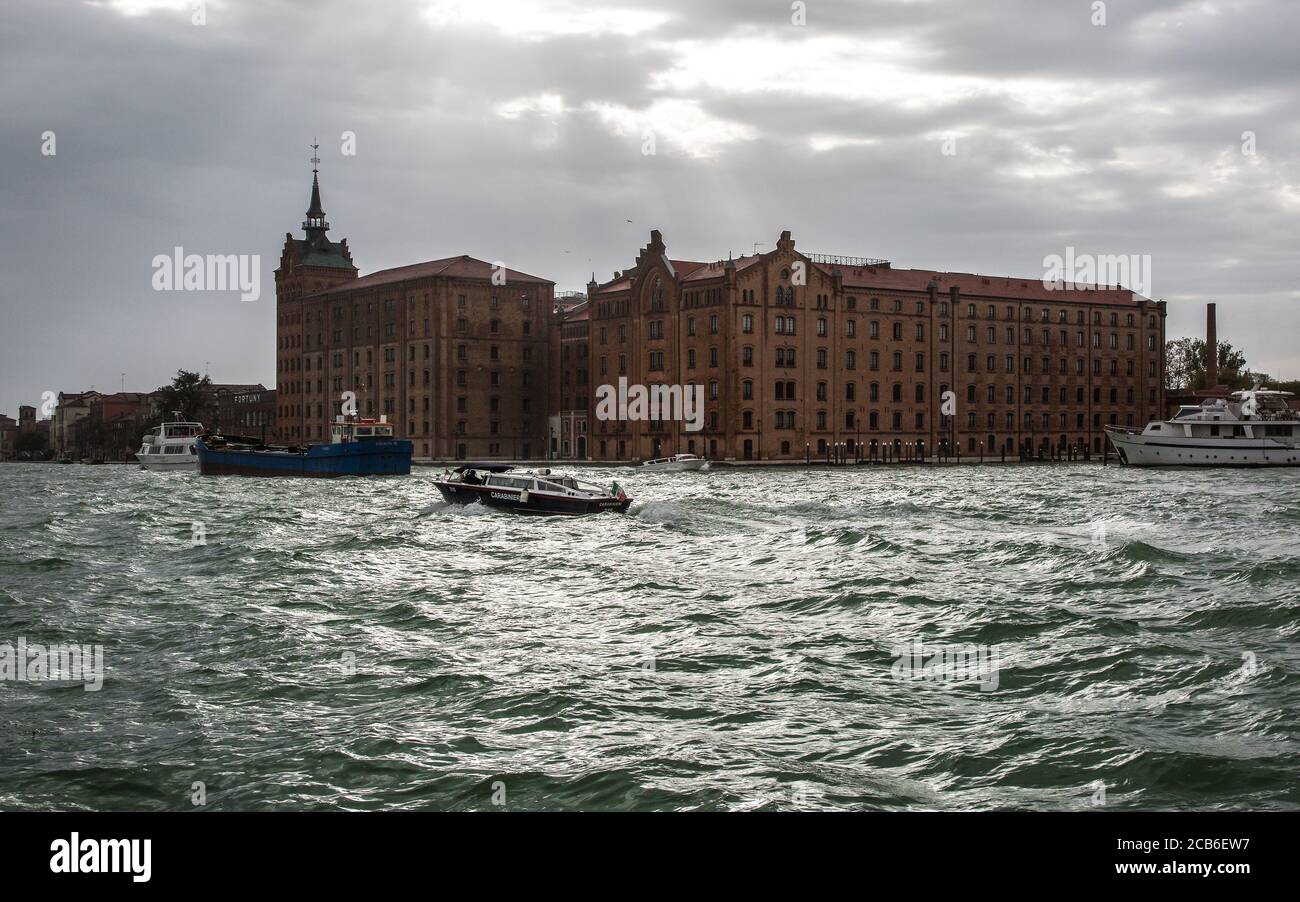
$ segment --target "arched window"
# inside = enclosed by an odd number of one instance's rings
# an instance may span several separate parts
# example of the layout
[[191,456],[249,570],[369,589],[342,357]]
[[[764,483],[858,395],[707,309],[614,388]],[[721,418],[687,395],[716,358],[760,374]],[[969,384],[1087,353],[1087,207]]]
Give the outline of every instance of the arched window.
[[664,304],[664,291],[661,279],[657,275],[651,291],[650,304],[651,311],[661,311],[665,309]]

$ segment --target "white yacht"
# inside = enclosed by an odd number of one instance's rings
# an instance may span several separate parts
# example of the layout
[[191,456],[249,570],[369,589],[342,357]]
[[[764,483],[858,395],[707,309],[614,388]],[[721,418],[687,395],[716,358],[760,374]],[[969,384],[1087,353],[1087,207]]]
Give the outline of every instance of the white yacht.
[[1172,419],[1149,423],[1143,430],[1107,425],[1108,438],[1123,464],[1136,466],[1300,466],[1300,415],[1288,405],[1289,392],[1256,389],[1234,392],[1226,398],[1206,399],[1199,406],[1183,405]]
[[194,440],[206,431],[201,423],[180,421],[179,418],[156,427],[143,437],[142,447],[136,455],[142,469],[165,471],[198,471],[198,460]]
[[693,471],[703,469],[709,461],[693,454],[687,453],[645,461],[642,465],[643,469],[669,472],[684,471]]

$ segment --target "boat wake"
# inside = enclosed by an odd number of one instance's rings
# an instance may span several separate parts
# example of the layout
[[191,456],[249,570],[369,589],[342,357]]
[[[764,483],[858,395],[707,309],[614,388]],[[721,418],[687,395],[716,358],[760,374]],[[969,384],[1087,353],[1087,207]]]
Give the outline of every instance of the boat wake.
[[648,501],[633,506],[631,514],[638,519],[648,523],[658,524],[670,529],[684,529],[693,525],[695,518],[687,507],[679,503],[668,501]]

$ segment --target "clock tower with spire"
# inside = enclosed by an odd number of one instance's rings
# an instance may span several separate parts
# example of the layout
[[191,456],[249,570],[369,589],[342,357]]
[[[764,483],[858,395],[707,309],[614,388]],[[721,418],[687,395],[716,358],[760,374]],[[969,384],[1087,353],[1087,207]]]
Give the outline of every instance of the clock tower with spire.
[[317,311],[317,322],[309,322],[313,315],[312,305],[303,303],[303,298],[359,277],[345,239],[335,242],[328,238],[328,225],[320,198],[318,144],[313,142],[313,178],[309,208],[302,226],[305,238],[297,239],[286,233],[279,266],[275,272],[277,315],[277,397],[276,438],[291,443],[306,440],[307,396],[319,394],[313,390],[313,338],[324,326]]

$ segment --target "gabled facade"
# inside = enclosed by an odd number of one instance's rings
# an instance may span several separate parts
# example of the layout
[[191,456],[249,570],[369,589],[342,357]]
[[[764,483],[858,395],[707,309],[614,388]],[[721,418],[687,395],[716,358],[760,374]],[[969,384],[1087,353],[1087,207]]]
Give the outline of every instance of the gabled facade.
[[593,387],[617,384],[704,386],[704,429],[692,433],[681,420],[600,420],[591,404],[591,456],[598,460],[642,460],[686,451],[721,460],[861,459],[893,455],[1050,453],[1053,448],[1101,453],[1105,423],[1143,423],[1163,410],[1164,306],[1122,289],[1048,289],[1040,281],[921,270],[895,270],[887,261],[803,254],[784,231],[771,252],[706,264],[670,258],[660,232],[654,231],[632,268],[588,289]]

